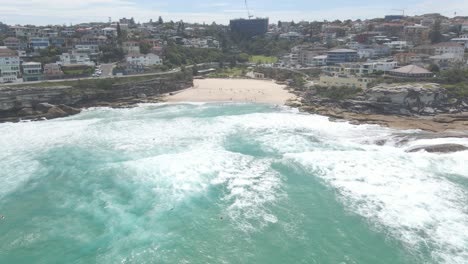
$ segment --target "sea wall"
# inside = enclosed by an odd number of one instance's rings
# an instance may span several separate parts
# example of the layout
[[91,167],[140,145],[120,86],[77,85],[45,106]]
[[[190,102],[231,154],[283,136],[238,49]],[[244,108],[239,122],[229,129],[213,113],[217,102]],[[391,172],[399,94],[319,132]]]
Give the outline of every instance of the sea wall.
[[[135,99],[144,99],[148,97],[153,97],[187,88],[193,86],[193,79],[191,75],[177,72],[165,74],[149,76],[141,76],[125,78],[78,80],[66,82],[59,82],[13,85],[0,87],[0,121],[18,121],[19,119],[52,118],[77,113],[76,109],[86,106],[102,105],[104,103],[110,103],[118,101],[126,100],[130,103],[135,102],[139,102]],[[61,106],[60,109],[55,108],[53,115],[49,113],[53,106]]]

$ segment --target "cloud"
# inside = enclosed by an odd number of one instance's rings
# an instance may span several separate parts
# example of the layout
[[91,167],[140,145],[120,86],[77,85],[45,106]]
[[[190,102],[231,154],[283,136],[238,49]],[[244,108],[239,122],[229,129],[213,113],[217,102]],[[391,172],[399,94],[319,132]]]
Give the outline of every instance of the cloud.
[[[167,11],[175,5],[168,2],[138,3],[137,0],[81,0],[77,1],[57,0],[0,0],[0,18],[7,24],[35,24],[39,25],[73,23],[96,21],[107,21],[110,15],[114,20],[123,17],[134,17],[136,21],[144,22],[161,16],[166,20],[183,20],[189,22],[204,22],[209,23],[214,22],[227,24],[231,18],[248,17],[245,9],[239,9],[239,4],[233,5],[226,1],[202,1],[196,5],[199,9],[211,11],[194,12],[186,11]],[[392,2],[359,6],[347,2],[339,7],[323,9],[302,10],[298,3],[297,10],[290,10],[272,11],[273,6],[252,8],[251,13],[260,17],[269,17],[272,22],[280,20],[287,21],[313,20],[358,19],[381,17],[391,12],[391,9],[396,8],[396,4]],[[468,14],[468,0],[444,0],[444,4],[440,4],[440,0],[422,0],[414,4],[407,4],[406,9],[409,15],[438,12],[451,17],[456,11],[459,15]]]

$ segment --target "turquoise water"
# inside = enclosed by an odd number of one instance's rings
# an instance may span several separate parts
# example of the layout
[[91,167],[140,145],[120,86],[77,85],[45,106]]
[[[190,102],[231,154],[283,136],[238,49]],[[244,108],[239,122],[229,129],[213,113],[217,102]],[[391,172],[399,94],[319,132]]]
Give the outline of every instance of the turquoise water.
[[[329,122],[325,117],[302,114],[290,109],[251,104],[181,104],[177,105],[145,105],[132,109],[90,109],[76,116],[48,121],[0,125],[0,214],[6,217],[0,221],[0,263],[344,263],[468,263],[468,153],[464,152],[442,155],[423,153],[405,153],[406,149],[416,145],[450,142],[468,145],[468,140],[451,138],[412,141],[399,145],[396,131],[376,126],[355,126],[345,123]],[[417,131],[406,131],[407,135],[416,135]],[[386,140],[382,147],[374,143]]]

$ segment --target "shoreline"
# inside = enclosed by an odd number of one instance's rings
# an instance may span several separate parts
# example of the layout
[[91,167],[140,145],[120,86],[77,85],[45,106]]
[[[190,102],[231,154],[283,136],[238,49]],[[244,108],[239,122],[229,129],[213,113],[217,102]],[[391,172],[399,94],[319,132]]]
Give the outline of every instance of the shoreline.
[[468,113],[454,114],[442,114],[434,116],[408,116],[390,115],[368,114],[350,112],[343,109],[320,106],[303,106],[298,109],[303,112],[304,112],[326,116],[332,120],[344,120],[356,125],[365,124],[373,124],[400,130],[420,130],[437,133],[451,133],[460,134],[468,138]]
[[442,114],[434,116],[407,116],[357,113],[341,108],[317,104],[311,105],[304,105],[300,102],[301,94],[294,94],[294,91],[288,90],[286,85],[279,84],[272,80],[225,78],[208,78],[206,79],[195,79],[192,87],[158,95],[148,96],[129,96],[109,101],[103,100],[95,100],[72,107],[61,105],[54,106],[58,110],[49,115],[40,114],[36,115],[32,114],[22,117],[6,117],[0,118],[0,122],[18,122],[26,120],[37,121],[44,120],[44,115],[48,120],[79,113],[83,109],[94,107],[128,108],[135,107],[139,104],[150,103],[168,103],[172,104],[185,103],[253,103],[277,105],[282,105],[297,108],[303,112],[327,116],[331,121],[338,120],[344,120],[356,125],[363,124],[374,124],[400,130],[408,130],[417,129],[437,133],[451,133],[460,134],[464,136],[468,136],[468,113],[456,114]]

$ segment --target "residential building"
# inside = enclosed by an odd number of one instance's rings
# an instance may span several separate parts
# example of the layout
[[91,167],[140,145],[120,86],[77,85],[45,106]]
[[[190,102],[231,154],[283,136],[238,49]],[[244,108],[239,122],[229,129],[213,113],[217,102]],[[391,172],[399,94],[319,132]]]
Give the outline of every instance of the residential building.
[[35,27],[26,27],[18,26],[14,26],[10,28],[13,30],[16,37],[36,37],[40,35],[40,29]]
[[150,53],[148,54],[131,54],[126,57],[126,62],[130,64],[146,66],[162,65],[162,59],[158,56],[154,54]]
[[433,56],[449,54],[452,56],[448,56],[444,57],[447,58],[451,57],[456,61],[463,61],[464,59],[465,46],[461,43],[455,42],[442,42],[444,43],[440,43],[431,45],[423,45],[415,47],[411,49],[411,52],[419,54],[425,54]]
[[464,45],[466,51],[467,49],[468,51],[468,36],[463,36],[459,38],[454,38],[450,40],[451,42],[460,43]]
[[399,65],[399,66],[410,65],[416,65],[423,68],[429,66],[431,63],[430,59],[431,55],[425,54],[405,53],[399,53],[394,56],[395,61],[397,61]]
[[14,37],[8,37],[4,39],[3,42],[6,47],[10,49],[17,50],[20,48],[20,40],[18,38]]
[[117,37],[117,29],[112,27],[105,27],[107,28],[103,28],[101,33],[103,33],[101,34],[107,37]]
[[397,67],[398,63],[397,62],[375,61],[377,62],[353,63],[344,63],[339,65],[335,65],[327,66],[322,67],[322,71],[333,74],[348,75],[353,75],[360,76],[367,75],[380,72],[387,72]]
[[50,43],[49,38],[43,37],[32,37],[34,38],[30,38],[29,41],[30,48],[34,49],[35,51],[39,50],[44,49],[50,46]]
[[338,75],[340,74],[332,75],[322,74],[317,84],[317,85],[327,87],[345,87],[352,88],[367,89],[369,84],[370,82],[371,84],[372,79],[368,78],[350,76],[346,75]]
[[403,78],[429,78],[434,76],[435,75],[431,72],[425,69],[415,65],[409,65],[390,71],[389,70],[389,75],[396,77]]
[[354,62],[358,61],[358,55],[356,50],[346,49],[336,49],[327,52],[327,60],[328,64],[337,64],[349,62]]
[[312,63],[307,65],[316,66],[323,66],[327,65],[327,55],[320,55],[312,58]]
[[404,40],[408,41],[414,45],[419,45],[426,44],[430,42],[429,39],[430,28],[425,26],[419,25],[415,25],[413,26],[406,26],[404,29]]
[[453,60],[459,61],[463,61],[464,59],[465,47],[463,44],[455,42],[445,42],[441,43],[435,44],[434,43],[435,55],[442,55],[451,54],[453,58]]
[[62,70],[61,69],[60,65],[59,65],[55,63],[51,63],[49,64],[45,64],[44,67],[44,75],[46,79],[55,79],[60,78],[64,74]]
[[95,64],[90,58],[87,54],[67,53],[63,53],[60,57],[60,61],[57,63],[63,66],[72,65],[81,65],[94,66]]
[[387,46],[394,52],[404,52],[408,50],[409,46],[407,41],[391,41],[393,42],[385,43],[383,44]]
[[126,41],[125,43],[124,41],[122,47],[125,53],[130,54],[136,53],[140,53],[140,47],[139,42],[133,41]]
[[23,80],[24,82],[37,81],[43,80],[42,67],[41,63],[39,62],[27,62],[22,64],[23,74]]
[[0,46],[0,83],[13,82],[18,82],[22,81],[19,78],[21,72],[20,69],[20,59],[16,52],[16,51],[6,48],[8,47]]

